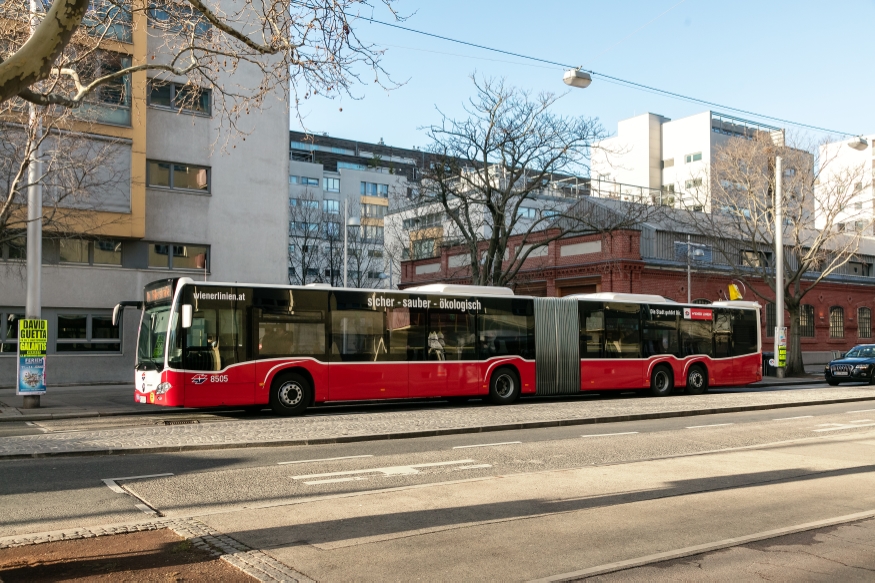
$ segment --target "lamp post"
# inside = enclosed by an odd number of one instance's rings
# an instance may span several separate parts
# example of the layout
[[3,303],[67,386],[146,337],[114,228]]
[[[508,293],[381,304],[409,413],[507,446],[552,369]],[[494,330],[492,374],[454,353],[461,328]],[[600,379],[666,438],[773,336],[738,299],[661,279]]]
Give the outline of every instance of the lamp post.
[[348,198],[344,198],[344,240],[343,263],[343,287],[348,288],[348,227],[353,226],[360,226],[360,220],[356,217],[349,218],[348,214]]
[[784,324],[784,286],[783,263],[783,237],[782,182],[782,157],[777,155],[776,160],[775,217],[775,289],[776,293],[775,312],[776,317],[775,344],[776,374],[778,378],[783,378],[785,369],[779,356],[782,341],[786,351],[786,336],[783,332]]
[[704,251],[697,247],[691,254],[691,248],[694,244],[690,240],[690,236],[688,233],[687,238],[686,247],[687,269],[687,303],[691,304],[691,255],[700,258],[704,256]]

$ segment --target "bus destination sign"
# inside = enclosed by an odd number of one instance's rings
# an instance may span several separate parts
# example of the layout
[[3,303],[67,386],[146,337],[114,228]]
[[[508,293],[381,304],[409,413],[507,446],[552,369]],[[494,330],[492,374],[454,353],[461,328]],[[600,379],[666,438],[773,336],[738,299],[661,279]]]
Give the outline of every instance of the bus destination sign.
[[146,303],[152,303],[161,301],[170,300],[172,293],[172,289],[170,284],[168,284],[152,289],[146,289],[145,294],[145,299]]

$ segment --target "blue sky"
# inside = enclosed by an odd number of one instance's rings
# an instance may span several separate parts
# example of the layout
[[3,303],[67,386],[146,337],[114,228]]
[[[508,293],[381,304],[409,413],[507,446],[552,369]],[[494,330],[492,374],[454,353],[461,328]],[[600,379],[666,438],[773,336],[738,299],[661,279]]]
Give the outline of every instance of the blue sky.
[[[871,105],[875,96],[875,76],[871,75],[875,0],[781,1],[648,0],[640,1],[398,0],[397,10],[410,16],[404,26],[563,63],[581,65],[587,69],[732,106],[845,132],[875,134],[875,120]],[[510,84],[534,91],[568,92],[556,106],[557,113],[598,117],[608,133],[615,133],[617,121],[649,111],[676,119],[708,109],[703,106],[623,87],[597,79],[586,90],[569,90],[561,81],[563,69],[475,49],[361,21],[356,29],[361,38],[387,48],[383,65],[402,86],[388,92],[373,86],[355,88],[358,99],[310,99],[303,108],[306,130],[365,141],[379,141],[402,147],[425,146],[429,143],[421,127],[439,121],[438,107],[450,116],[461,116],[463,102],[472,94],[471,73],[504,78]],[[390,14],[375,1],[374,19],[391,20]],[[292,118],[291,129],[301,130],[300,122]],[[820,138],[816,133],[804,132],[802,138]]]

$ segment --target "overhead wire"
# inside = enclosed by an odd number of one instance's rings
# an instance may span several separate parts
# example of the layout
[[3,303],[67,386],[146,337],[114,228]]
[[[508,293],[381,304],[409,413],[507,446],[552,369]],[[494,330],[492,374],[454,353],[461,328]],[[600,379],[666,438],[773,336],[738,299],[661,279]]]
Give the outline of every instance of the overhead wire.
[[860,134],[841,131],[760,113],[707,100],[647,85],[599,72],[568,64],[496,48],[420,30],[401,25],[359,15],[358,19],[388,27],[441,40],[523,59],[555,66],[565,69],[576,69],[584,71],[595,77],[620,85],[672,98],[745,115],[793,126],[830,134],[837,134],[843,136],[855,136]]

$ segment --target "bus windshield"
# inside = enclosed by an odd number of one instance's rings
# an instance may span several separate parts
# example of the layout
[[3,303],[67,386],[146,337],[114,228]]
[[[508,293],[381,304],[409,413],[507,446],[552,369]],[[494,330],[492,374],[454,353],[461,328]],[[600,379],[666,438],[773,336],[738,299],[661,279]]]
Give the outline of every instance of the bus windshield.
[[138,341],[137,360],[137,370],[162,370],[164,365],[164,353],[166,336],[168,331],[171,311],[169,305],[147,307],[141,321]]

